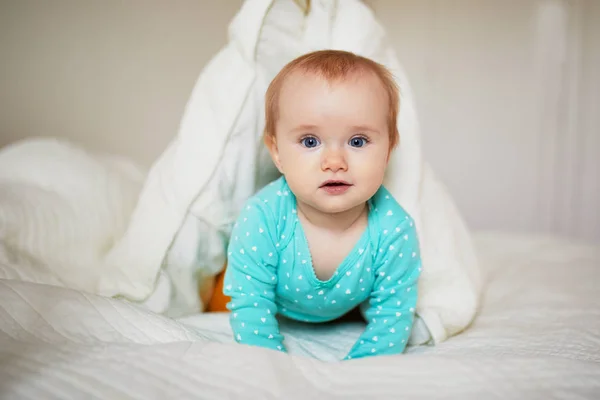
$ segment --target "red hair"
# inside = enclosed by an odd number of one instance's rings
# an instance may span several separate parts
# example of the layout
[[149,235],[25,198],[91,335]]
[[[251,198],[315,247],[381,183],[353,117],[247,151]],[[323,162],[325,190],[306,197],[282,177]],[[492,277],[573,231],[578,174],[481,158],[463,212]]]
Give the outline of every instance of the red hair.
[[268,87],[265,98],[265,124],[264,137],[265,141],[273,141],[276,133],[275,127],[279,114],[279,95],[284,82],[288,76],[297,71],[305,73],[314,74],[323,78],[330,82],[338,81],[346,78],[352,74],[363,72],[373,73],[380,81],[387,95],[389,108],[387,117],[390,151],[398,144],[399,136],[397,125],[397,120],[399,105],[399,91],[393,76],[386,67],[372,60],[347,51],[333,50],[321,50],[302,55],[289,63],[277,74]]

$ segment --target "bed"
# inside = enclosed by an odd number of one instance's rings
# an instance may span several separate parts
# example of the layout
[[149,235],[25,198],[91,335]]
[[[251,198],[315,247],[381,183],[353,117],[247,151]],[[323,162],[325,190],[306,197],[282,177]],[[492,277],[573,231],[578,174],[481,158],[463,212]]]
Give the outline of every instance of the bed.
[[593,246],[551,237],[490,232],[475,234],[475,245],[489,278],[479,314],[465,331],[439,345],[411,347],[405,355],[339,362],[363,328],[358,322],[318,325],[288,324],[282,327],[290,355],[235,344],[231,338],[227,315],[222,313],[203,313],[175,320],[153,313],[138,305],[122,300],[105,298],[55,286],[3,279],[0,284],[0,398],[117,399],[201,398],[212,399],[239,398],[308,398],[318,395],[328,398],[386,398],[407,397],[423,399],[596,398],[600,392],[600,298],[597,287],[600,276],[600,251]]
[[[129,160],[53,139],[31,139],[0,149],[0,399],[25,399],[304,398],[320,395],[326,398],[499,398],[597,398],[600,394],[600,294],[595,285],[600,281],[600,248],[564,238],[510,232],[470,232],[454,202],[421,152],[421,133],[409,82],[374,15],[358,0],[306,2],[283,0],[246,0],[229,28],[230,43],[205,66],[192,92],[176,136],[147,172]],[[273,168],[266,154],[246,144],[260,142],[263,91],[270,79],[287,60],[303,51],[327,47],[346,49],[380,60],[396,72],[403,97],[399,123],[403,143],[393,157],[388,180],[391,191],[415,218],[425,262],[417,311],[432,334],[425,344],[411,346],[404,355],[340,362],[365,326],[351,321],[314,325],[286,322],[282,326],[289,355],[234,343],[226,313],[201,312],[206,293],[198,293],[199,286],[211,289],[211,279],[223,269],[228,229],[245,199],[271,178]]]

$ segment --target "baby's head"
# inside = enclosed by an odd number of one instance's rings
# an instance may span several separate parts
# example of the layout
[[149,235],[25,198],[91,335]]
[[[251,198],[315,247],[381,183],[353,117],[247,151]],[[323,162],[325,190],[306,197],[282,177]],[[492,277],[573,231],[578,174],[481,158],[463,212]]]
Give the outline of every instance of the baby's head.
[[398,89],[390,72],[383,66],[369,59],[345,51],[325,50],[303,55],[286,65],[272,81],[266,93],[266,121],[264,139],[276,166],[285,177],[292,191],[299,201],[322,212],[331,213],[343,212],[364,204],[381,187],[391,151],[399,141],[396,121],[399,107]]

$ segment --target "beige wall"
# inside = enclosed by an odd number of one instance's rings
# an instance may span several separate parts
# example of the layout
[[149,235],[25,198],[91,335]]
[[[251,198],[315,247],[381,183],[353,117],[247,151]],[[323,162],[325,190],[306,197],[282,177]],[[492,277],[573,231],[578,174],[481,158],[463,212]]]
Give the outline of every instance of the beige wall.
[[[600,241],[600,163],[600,120],[596,113],[600,90],[600,24],[600,2],[593,0],[373,0],[369,2],[385,27],[410,77],[420,111],[425,153],[451,191],[470,224],[477,229],[506,229],[556,232]],[[92,147],[128,155],[148,165],[175,134],[186,100],[203,65],[225,43],[227,25],[243,0],[130,0],[126,1],[108,0],[0,0],[0,145],[31,135],[67,137]]]
[[51,0],[0,0],[0,145],[25,137],[35,135],[65,137],[99,149],[125,154],[147,164],[157,157],[175,133],[188,96],[202,67],[226,41],[227,25],[242,4],[242,0],[215,1],[211,0]]
[[576,150],[580,163],[575,173],[578,177],[579,184],[574,193],[575,197],[579,199],[581,204],[577,207],[576,216],[577,225],[576,230],[579,235],[586,238],[595,238],[600,244],[600,1],[590,1],[587,4],[582,17],[584,21],[582,44],[583,58],[581,68],[582,77],[579,88],[581,92],[578,127],[581,133],[579,147],[582,151],[580,155]]
[[374,5],[413,83],[424,133],[424,148],[428,159],[447,184],[471,225],[482,228],[508,228],[525,231],[546,231],[600,241],[600,119],[597,112],[600,99],[600,0],[375,0]]

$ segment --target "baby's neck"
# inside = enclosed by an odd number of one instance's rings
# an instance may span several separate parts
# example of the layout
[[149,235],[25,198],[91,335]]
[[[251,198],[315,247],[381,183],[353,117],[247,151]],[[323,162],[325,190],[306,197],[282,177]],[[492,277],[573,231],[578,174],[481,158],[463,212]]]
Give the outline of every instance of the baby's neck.
[[368,212],[368,207],[366,203],[362,204],[340,213],[324,213],[306,204],[298,203],[298,207],[299,217],[313,226],[322,229],[339,232],[343,232],[351,228],[365,216]]

